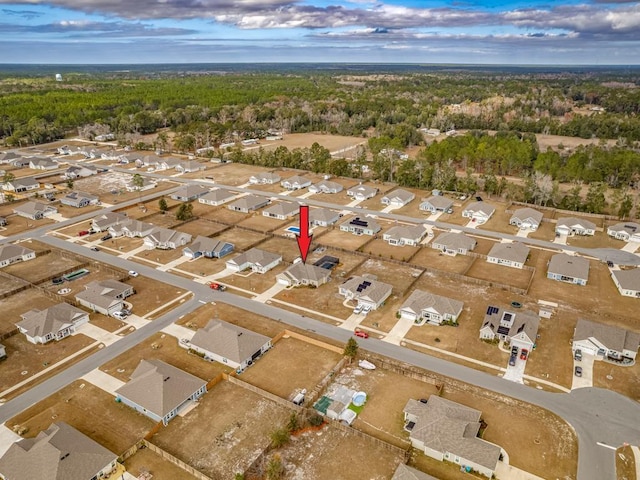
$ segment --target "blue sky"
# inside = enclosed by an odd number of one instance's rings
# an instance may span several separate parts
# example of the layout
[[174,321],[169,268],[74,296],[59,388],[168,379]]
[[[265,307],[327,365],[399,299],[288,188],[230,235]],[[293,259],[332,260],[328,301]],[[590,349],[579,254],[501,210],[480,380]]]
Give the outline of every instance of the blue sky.
[[620,0],[483,1],[479,0],[127,0],[53,0],[46,2],[35,0],[0,0],[0,63],[169,63],[216,62],[339,62],[400,63],[549,64],[640,64],[640,2]]

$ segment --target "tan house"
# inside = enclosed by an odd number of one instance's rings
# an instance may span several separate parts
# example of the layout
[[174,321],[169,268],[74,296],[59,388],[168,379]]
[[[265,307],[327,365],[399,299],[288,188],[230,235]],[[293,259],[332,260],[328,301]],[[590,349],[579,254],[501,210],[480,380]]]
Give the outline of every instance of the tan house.
[[85,290],[76,294],[75,299],[82,305],[92,310],[108,316],[113,314],[114,312],[122,310],[124,306],[124,299],[134,294],[135,292],[133,287],[124,283],[110,279],[99,281],[94,281],[85,285]]
[[299,262],[292,265],[282,273],[276,275],[276,279],[280,284],[293,287],[302,286],[309,286],[318,287],[328,282],[331,277],[331,270],[320,267],[315,265]]
[[512,243],[496,243],[490,251],[487,258],[487,262],[510,267],[522,269],[528,257],[531,248],[520,242],[514,242]]

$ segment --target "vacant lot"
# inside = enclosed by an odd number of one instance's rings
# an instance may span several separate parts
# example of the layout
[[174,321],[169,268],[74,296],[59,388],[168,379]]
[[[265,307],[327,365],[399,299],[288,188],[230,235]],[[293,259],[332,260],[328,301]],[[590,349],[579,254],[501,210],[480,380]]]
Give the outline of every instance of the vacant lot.
[[578,235],[572,236],[567,239],[567,245],[569,245],[581,248],[620,248],[621,246],[618,240],[614,239],[605,233],[601,232],[597,232],[592,236],[584,236]]
[[356,251],[374,238],[365,234],[360,236],[346,232],[340,231],[338,226],[336,228],[321,236],[321,245],[334,246],[346,249],[352,251]]
[[241,379],[258,387],[288,400],[295,391],[303,388],[310,392],[330,370],[334,367],[341,357],[338,353],[297,339],[285,337],[276,343],[273,348],[250,368],[243,373]]
[[147,261],[155,262],[161,264],[165,264],[183,257],[182,251],[184,247],[180,247],[176,249],[155,249],[145,250],[136,254],[135,256],[130,258],[134,260],[137,258],[142,260]]
[[255,174],[269,172],[273,170],[267,168],[243,164],[233,163],[228,163],[226,164],[220,164],[216,166],[209,173],[214,179],[216,183],[233,186],[243,185],[243,184],[248,183],[250,177]]
[[182,271],[193,273],[195,275],[205,276],[220,272],[225,268],[225,261],[230,258],[233,258],[234,254],[232,254],[222,259],[207,258],[202,256],[193,261],[188,261],[177,266],[176,268]]
[[74,181],[74,189],[80,191],[87,191],[99,195],[102,203],[113,204],[120,203],[156,192],[163,191],[176,186],[173,182],[165,181],[160,181],[156,188],[141,192],[129,192],[125,189],[133,177],[132,175],[118,172],[110,172]]
[[56,203],[55,206],[57,209],[59,214],[66,218],[71,218],[88,213],[100,210],[104,207],[98,205],[91,205],[82,208],[78,208],[60,203]]
[[50,252],[49,254],[37,256],[35,259],[24,262],[19,262],[4,268],[3,271],[9,274],[23,279],[32,283],[40,283],[42,280],[80,265],[81,262],[72,258],[63,257]]
[[[603,361],[596,361],[594,364],[594,386],[616,391],[633,399],[640,402],[640,364],[636,363],[635,365],[628,367],[619,366]],[[567,354],[571,357],[571,351]]]
[[156,444],[205,474],[213,478],[233,478],[234,474],[244,471],[270,442],[269,433],[284,425],[289,415],[289,410],[239,386],[223,381],[212,388],[210,392],[202,397],[197,407],[186,416],[173,419],[169,425],[152,438],[152,442]]
[[179,231],[190,234],[195,239],[199,235],[207,237],[211,237],[218,233],[226,227],[225,225],[212,221],[204,219],[197,219],[190,222],[183,224],[178,227]]
[[459,274],[463,274],[469,269],[475,258],[463,255],[450,256],[432,248],[424,247],[412,258],[411,263],[422,266]]
[[405,294],[408,288],[422,271],[417,269],[384,261],[379,259],[369,259],[355,270],[351,275],[362,275],[367,274],[375,276],[377,280],[389,284],[393,285],[393,291],[392,295],[396,295],[401,296]]
[[123,452],[141,438],[155,425],[154,421],[136,412],[123,404],[115,402],[113,396],[86,381],[78,380],[8,421],[7,426],[19,425],[27,427],[26,438],[33,438],[41,431],[47,428],[54,422],[62,421],[66,422],[114,453],[119,454]]
[[239,212],[228,209],[226,205],[218,207],[214,207],[203,205],[208,209],[199,215],[204,218],[209,219],[228,225],[234,225],[248,218],[249,214]]
[[12,292],[21,287],[25,286],[29,283],[18,278],[10,277],[4,277],[3,275],[0,285],[0,295],[3,295]]
[[275,276],[289,267],[285,264],[280,264],[265,274],[255,273],[248,270],[244,272],[232,274],[223,278],[222,281],[226,284],[258,294],[264,292],[273,286],[276,282]]
[[265,232],[270,232],[281,228],[285,226],[291,220],[280,220],[268,217],[265,217],[262,213],[258,213],[253,215],[238,223],[238,226],[243,227],[254,229]]
[[516,235],[518,231],[518,227],[508,224],[513,214],[505,212],[506,205],[493,203],[496,209],[489,221],[477,227],[478,231],[486,230],[513,235]]
[[548,241],[554,241],[556,237],[555,236],[555,232],[556,222],[542,222],[536,231],[530,232],[527,237],[537,239]]
[[128,472],[138,478],[138,475],[147,472],[153,475],[153,480],[173,480],[177,479],[186,480],[196,480],[196,478],[149,449],[137,450],[135,454],[127,459],[124,464]]
[[134,305],[134,314],[142,316],[175,299],[186,292],[174,286],[163,283],[159,281],[139,276],[139,277],[126,279],[125,283],[133,286],[136,294],[126,299]]
[[266,238],[265,236],[259,233],[237,228],[232,228],[232,229],[225,231],[214,237],[216,240],[229,242],[235,245],[235,251],[225,258],[225,260],[236,257],[240,253],[249,249]]
[[134,237],[118,237],[103,241],[100,242],[100,248],[106,253],[118,255],[134,250],[142,246],[144,242],[142,238]]
[[[10,331],[16,328],[15,323],[21,321],[20,315],[32,309],[36,309],[41,310],[54,305],[58,302],[48,297],[36,289],[30,288],[13,295],[2,300],[2,314],[0,317],[0,334]],[[6,282],[3,278],[1,282]]]
[[260,244],[258,248],[262,249],[275,254],[282,255],[283,261],[290,264],[300,255],[296,240],[290,238],[275,236]]
[[[521,269],[490,263],[483,259],[476,258],[471,268],[467,271],[466,275],[470,277],[506,285],[510,285],[522,289],[526,289],[534,272],[529,270]],[[531,250],[535,252],[539,250]]]
[[[264,149],[273,148],[284,146],[291,150],[298,148],[310,148],[315,142],[326,148],[331,152],[335,152],[362,144],[366,144],[366,140],[360,137],[355,137],[335,135],[319,133],[294,133],[285,135],[282,140],[269,141],[265,140],[260,140],[260,147]],[[343,154],[348,157],[350,151],[352,156],[356,152],[355,148],[352,150],[348,150]],[[340,158],[342,155],[338,155]]]
[[410,246],[397,246],[391,245],[387,242],[381,239],[377,239],[368,243],[363,247],[363,251],[374,256],[387,258],[404,261],[410,261],[411,257],[419,251],[420,247]]

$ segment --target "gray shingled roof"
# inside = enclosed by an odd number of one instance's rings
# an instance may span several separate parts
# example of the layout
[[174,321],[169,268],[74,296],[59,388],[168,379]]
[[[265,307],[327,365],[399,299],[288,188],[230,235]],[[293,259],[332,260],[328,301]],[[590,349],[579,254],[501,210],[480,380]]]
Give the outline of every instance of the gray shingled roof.
[[574,334],[574,341],[586,340],[590,338],[594,338],[611,350],[622,352],[624,349],[637,352],[640,345],[640,333],[627,330],[614,326],[598,323],[583,319],[579,319],[576,326]]
[[465,249],[470,251],[474,249],[477,243],[475,239],[469,237],[463,233],[448,232],[440,234],[432,243],[432,246],[439,245],[445,246],[447,248],[453,250]]
[[206,200],[217,202],[223,201],[230,198],[234,197],[236,195],[232,192],[224,189],[217,188],[199,198]]
[[195,392],[206,385],[205,381],[165,362],[155,359],[147,360],[143,359],[132,374],[130,381],[115,391],[117,395],[127,398],[138,405],[161,417],[167,414],[179,406]]
[[184,250],[188,249],[193,252],[218,252],[222,250],[226,245],[234,245],[229,242],[227,242],[208,237],[205,237],[200,235]]
[[439,480],[434,477],[404,464],[399,464],[391,480]]
[[40,432],[36,438],[23,439],[16,443],[12,444],[0,460],[0,474],[9,480],[16,480],[23,479],[28,480],[89,480],[115,460],[117,456],[90,438],[64,422],[53,423],[47,430]]
[[524,264],[529,254],[530,248],[521,242],[515,242],[511,243],[496,243],[489,252],[488,257],[492,257],[496,258]]
[[453,205],[453,200],[444,196],[436,195],[437,196],[432,196],[424,200],[423,200],[422,204],[427,203],[438,209],[445,210],[449,208]]
[[[346,220],[340,225],[344,225],[361,229],[364,228],[371,230],[375,232],[380,230],[381,226],[373,219],[369,217],[361,217],[357,216]],[[365,222],[366,226],[364,227],[356,223],[352,223],[355,221],[360,222]]]
[[305,280],[313,282],[325,283],[331,274],[330,270],[310,264],[300,262],[290,266],[287,270],[286,270],[281,274],[300,282]]
[[176,197],[190,198],[203,195],[207,193],[210,190],[204,186],[191,184],[190,185],[186,185],[180,188],[174,192],[171,196]]
[[510,338],[523,331],[531,341],[535,342],[538,330],[540,319],[538,315],[528,310],[516,310],[512,308],[506,309],[503,307],[498,307],[493,309],[491,314],[486,313],[484,319],[481,330],[488,326],[490,327],[494,334],[498,335],[498,329],[501,325],[501,321],[505,312],[511,313],[512,322],[506,335]]
[[238,208],[250,210],[264,204],[268,200],[264,197],[255,195],[248,195],[243,197],[242,197],[229,205],[229,208],[233,207]]
[[562,217],[557,220],[556,227],[563,227],[572,228],[576,226],[576,225],[580,227],[585,230],[595,230],[596,226],[594,223],[584,219],[575,217]]
[[326,180],[324,180],[315,184],[310,187],[310,191],[312,188],[320,192],[331,191],[339,192],[343,190],[343,186],[339,183]]
[[319,221],[326,222],[335,222],[339,217],[339,213],[325,208],[312,208],[309,214],[310,220],[313,222]]
[[426,233],[426,228],[422,225],[398,225],[391,228],[385,232],[384,236],[387,237],[398,240],[403,239],[410,239],[414,240],[422,238]]
[[409,310],[419,315],[423,310],[431,308],[441,315],[449,314],[455,316],[459,315],[464,305],[461,301],[419,290],[414,290],[401,307],[402,310]]
[[0,262],[22,256],[26,254],[33,253],[34,251],[20,245],[9,244],[0,245]]
[[632,222],[622,222],[609,227],[608,226],[608,230],[616,232],[621,231],[626,231],[630,235],[636,234],[636,233],[640,232],[640,224]]
[[412,200],[415,198],[415,194],[406,190],[402,189],[397,189],[392,192],[385,195],[382,199],[386,198],[390,200],[398,199],[402,202],[407,202]]
[[266,213],[277,215],[289,216],[293,214],[297,214],[301,204],[294,202],[278,202],[263,210],[263,214]]
[[155,227],[147,236],[148,239],[156,244],[166,244],[172,242],[178,245],[181,244],[183,239],[186,243],[191,240],[191,235],[186,233],[162,227]]
[[251,249],[235,257],[228,261],[235,264],[240,265],[247,263],[255,264],[259,266],[265,266],[277,260],[282,258],[281,255],[276,254],[256,248],[251,248]]
[[85,285],[85,290],[77,293],[76,295],[76,299],[81,299],[103,308],[108,308],[115,303],[120,301],[116,298],[131,287],[124,283],[115,280],[107,279],[100,281],[94,281]]
[[[365,277],[359,276],[354,276],[343,283],[340,288],[348,291],[352,293],[356,299],[360,299],[369,300],[377,304],[378,303],[385,298],[389,296],[392,290],[392,285]],[[364,288],[362,288],[360,292],[357,291],[358,287],[366,281],[370,284]]]
[[300,175],[295,175],[286,179],[285,179],[281,182],[282,184],[287,183],[291,185],[295,183],[301,185],[303,185],[311,182],[312,181],[308,178]]
[[587,280],[589,272],[589,262],[586,258],[569,255],[565,253],[560,253],[552,256],[548,266],[548,272],[554,274],[559,274],[569,277]]
[[361,194],[365,196],[373,196],[377,193],[377,189],[373,187],[366,185],[357,185],[352,187],[348,189],[347,193],[354,196],[357,194]]
[[634,269],[622,270],[613,270],[611,274],[615,277],[621,288],[625,290],[640,291],[640,268],[632,268]]
[[270,341],[269,337],[254,332],[220,320],[211,319],[205,327],[198,330],[191,340],[191,344],[195,346],[216,354],[240,364],[249,359],[266,344]]
[[495,207],[485,202],[474,202],[465,207],[464,211],[473,213],[478,212],[482,212],[488,216],[491,216],[495,211]]
[[32,337],[38,336],[43,337],[50,333],[55,335],[59,331],[72,325],[73,323],[87,314],[86,312],[80,309],[66,303],[61,303],[41,311],[36,309],[31,310],[21,315],[22,321],[15,324],[20,328],[26,330],[26,334]]
[[13,208],[14,212],[21,212],[25,213],[29,215],[34,215],[39,212],[45,213],[47,210],[56,212],[58,210],[54,207],[50,206],[40,202],[30,201],[20,205]]

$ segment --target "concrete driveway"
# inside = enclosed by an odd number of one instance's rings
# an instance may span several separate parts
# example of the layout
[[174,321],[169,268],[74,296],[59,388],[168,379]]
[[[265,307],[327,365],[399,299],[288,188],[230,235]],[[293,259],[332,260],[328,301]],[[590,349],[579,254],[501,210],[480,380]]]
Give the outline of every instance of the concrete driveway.
[[496,478],[503,480],[543,480],[542,478],[525,471],[512,466],[503,462],[498,462],[496,467],[495,474]]
[[[593,387],[593,365],[595,360],[594,356],[583,352],[582,359],[581,361],[574,360],[573,364],[574,370],[572,378],[572,390],[580,388]],[[578,378],[575,374],[575,369],[576,365],[582,367],[582,376]]]
[[526,364],[526,360],[521,360],[518,355],[515,366],[511,366],[507,364],[507,368],[505,373],[503,377],[506,380],[512,381],[518,383],[523,383],[523,377]]

